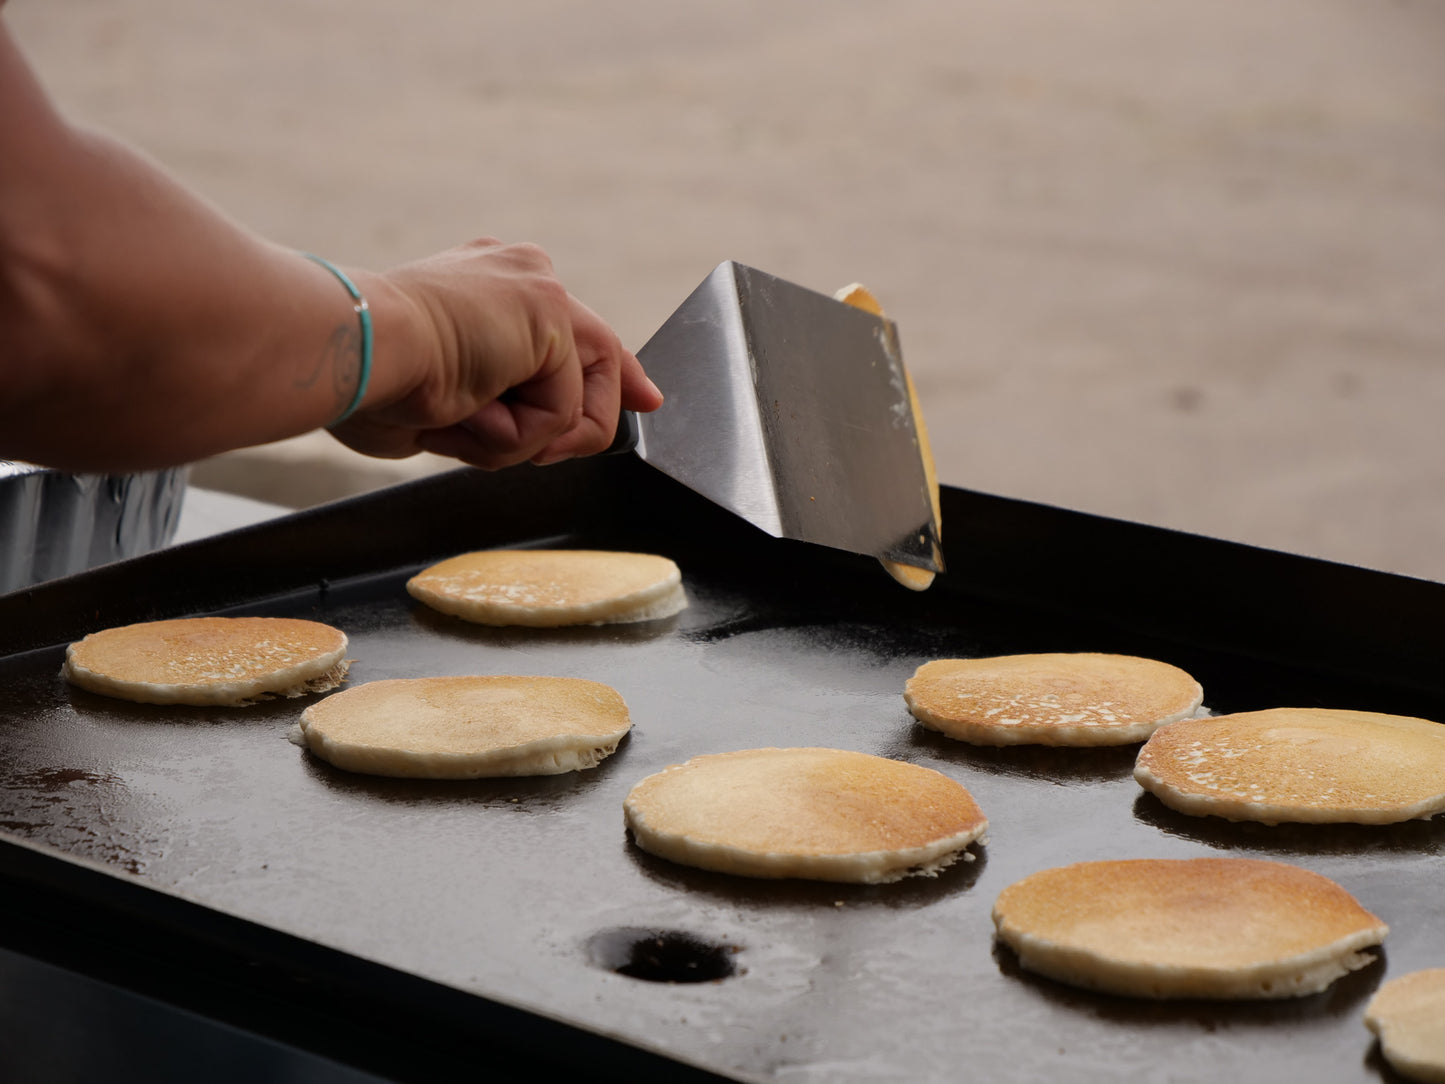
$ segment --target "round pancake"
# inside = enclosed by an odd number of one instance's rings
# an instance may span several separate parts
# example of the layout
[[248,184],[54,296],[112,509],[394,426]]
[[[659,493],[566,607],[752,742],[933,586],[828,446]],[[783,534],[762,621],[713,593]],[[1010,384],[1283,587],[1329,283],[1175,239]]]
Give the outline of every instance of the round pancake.
[[1383,984],[1366,1007],[1364,1023],[1380,1040],[1382,1051],[1391,1067],[1405,1077],[1428,1084],[1445,1084],[1445,968],[1435,968],[1402,975]]
[[237,618],[207,617],[148,622],[102,630],[70,645],[60,674],[73,684],[96,693],[142,703],[238,706],[277,696],[294,697],[337,687],[345,677],[347,638],[341,631],[319,622],[288,618],[248,617]]
[[802,878],[837,882],[886,883],[913,875],[931,876],[955,861],[962,848],[983,837],[988,822],[966,789],[941,773],[915,765],[861,753],[817,748],[768,748],[699,756],[644,779],[634,786],[624,802],[625,822],[641,849],[679,863],[722,872],[762,878]]
[[1422,719],[1363,712],[1309,708],[1284,708],[1182,721],[1159,730],[1141,750],[1134,772],[1137,781],[1170,807],[1184,813],[1263,822],[1343,822],[1381,824],[1428,817],[1445,809],[1445,726]]
[[905,685],[904,699],[920,724],[971,744],[995,746],[1034,744],[1062,746],[1122,745],[1145,739],[1161,725],[1195,715],[1202,703],[1202,688],[1185,670],[1155,660],[1110,654],[1021,654],[988,658],[937,660],[922,665]]
[[[936,525],[941,539],[941,497],[935,462],[927,429],[915,386],[905,366],[904,371],[913,419]],[[911,590],[923,591],[933,584],[936,575],[933,571],[915,566],[880,558],[880,564],[898,582]],[[880,317],[886,316],[875,295],[860,283],[854,283],[836,290],[834,296],[836,300]],[[940,557],[935,546],[935,559]]]
[[999,895],[992,913],[999,938],[1017,953],[1021,967],[1084,988],[1144,998],[1283,998],[1312,994],[1373,959],[1361,949],[1381,943],[1389,928],[1333,881],[1307,870],[1277,862],[1236,858],[1200,858],[1185,860],[1158,859],[1087,862],[1038,872],[1008,887]]
[[407,582],[408,593],[435,610],[476,623],[495,626],[551,627],[644,621],[674,615],[686,606],[679,568],[669,558],[648,554],[585,550],[493,550],[463,554],[427,568]]
[[607,685],[577,678],[518,676],[459,676],[375,681],[341,692],[309,707],[300,718],[301,739],[313,754],[344,770],[382,776],[443,779],[546,775],[591,768],[613,752],[632,724],[621,694]]

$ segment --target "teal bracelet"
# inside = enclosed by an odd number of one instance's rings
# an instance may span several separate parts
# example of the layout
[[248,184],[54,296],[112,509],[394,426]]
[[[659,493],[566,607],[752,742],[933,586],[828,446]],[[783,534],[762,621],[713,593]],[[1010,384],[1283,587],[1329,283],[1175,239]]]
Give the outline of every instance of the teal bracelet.
[[332,428],[348,419],[360,406],[367,390],[371,374],[373,349],[373,331],[368,302],[353,281],[338,267],[323,257],[310,253],[301,253],[307,258],[327,269],[343,284],[354,303],[354,309],[360,322],[361,338],[359,377],[355,392],[348,406],[327,428]]

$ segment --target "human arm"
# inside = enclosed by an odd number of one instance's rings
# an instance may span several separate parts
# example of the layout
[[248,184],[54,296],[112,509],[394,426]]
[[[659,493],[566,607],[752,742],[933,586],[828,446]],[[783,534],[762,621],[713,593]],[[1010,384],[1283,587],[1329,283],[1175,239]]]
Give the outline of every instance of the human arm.
[[[296,253],[269,243],[238,226],[126,146],[70,126],[52,107],[0,19],[0,455],[75,470],[128,470],[185,462],[223,450],[279,439],[329,424],[345,409],[356,389],[360,336],[351,300],[331,272]],[[339,438],[364,452],[394,457],[430,449],[487,467],[594,452],[606,446],[620,408],[654,410],[661,397],[604,322],[565,292],[540,249],[483,241],[383,273],[346,269],[369,303],[374,329],[373,373],[359,411],[335,430]]]

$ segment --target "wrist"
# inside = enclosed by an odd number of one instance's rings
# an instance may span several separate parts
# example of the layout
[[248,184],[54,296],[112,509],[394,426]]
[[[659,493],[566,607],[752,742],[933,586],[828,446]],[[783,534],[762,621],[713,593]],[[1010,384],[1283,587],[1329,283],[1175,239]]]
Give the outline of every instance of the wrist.
[[339,328],[340,339],[334,332],[332,342],[340,347],[338,381],[342,389],[345,405],[329,426],[334,427],[344,422],[360,408],[369,389],[373,358],[373,324],[368,300],[350,276],[324,257],[309,253],[302,253],[312,262],[326,269],[342,286],[351,300],[356,326]]
[[372,363],[369,383],[356,412],[375,412],[406,400],[422,382],[425,371],[425,361],[435,350],[434,335],[424,310],[403,290],[382,273],[363,271],[347,272],[367,301],[372,328]]

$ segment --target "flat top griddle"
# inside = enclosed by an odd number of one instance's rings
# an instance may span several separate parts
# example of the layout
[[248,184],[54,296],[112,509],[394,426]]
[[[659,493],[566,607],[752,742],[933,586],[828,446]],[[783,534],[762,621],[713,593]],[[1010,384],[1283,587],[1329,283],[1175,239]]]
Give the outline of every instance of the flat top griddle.
[[[1444,820],[1385,827],[1236,825],[1173,814],[1131,781],[1134,746],[1111,750],[973,749],[916,727],[901,700],[903,681],[928,658],[1058,650],[1122,651],[1159,657],[1195,672],[1214,711],[1317,704],[1445,718],[1439,639],[1420,641],[1441,600],[1438,586],[952,490],[946,493],[949,576],[925,596],[901,591],[870,561],[764,537],[639,466],[616,460],[531,471],[444,476],[0,599],[0,831],[0,870],[27,891],[68,877],[34,863],[94,864],[143,889],[121,906],[81,885],[70,900],[94,924],[122,910],[206,943],[208,915],[225,916],[330,952],[305,964],[313,982],[347,973],[350,998],[385,1000],[391,976],[458,994],[449,1011],[488,1043],[507,1041],[487,1006],[515,1008],[549,1040],[651,1051],[656,1080],[692,1066],[734,1079],[802,1081],[1167,1077],[1356,1081],[1388,1076],[1360,1020],[1365,1001],[1386,975],[1445,963]],[[351,636],[352,681],[459,673],[559,674],[608,682],[627,698],[635,730],[597,770],[533,780],[419,783],[348,775],[311,758],[285,738],[307,699],[232,710],[134,706],[69,688],[57,677],[62,641],[123,621],[213,611],[299,615],[336,624]],[[1393,926],[1380,960],[1313,997],[1281,1002],[1152,1004],[1082,992],[1026,974],[993,941],[989,910],[1002,887],[1039,868],[1097,858],[1228,854],[1290,861],[1332,877]],[[992,822],[987,845],[938,877],[873,887],[748,880],[686,869],[642,854],[623,833],[620,802],[633,781],[695,754],[766,745],[826,745],[897,757],[938,769],[968,786]],[[405,596],[404,578],[430,560],[470,547],[537,544],[651,549],[679,560],[692,605],[666,622],[569,630],[483,629],[429,613]],[[651,983],[617,973],[651,937],[664,974],[732,965],[734,975],[700,983]]]

